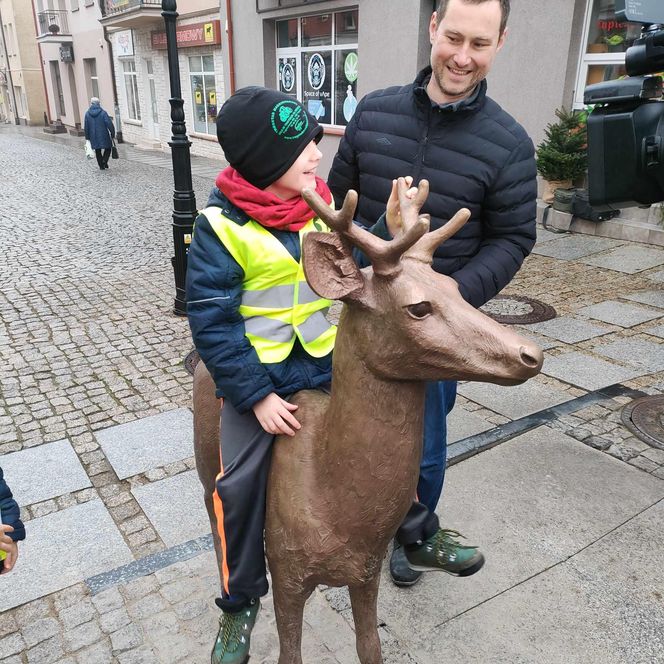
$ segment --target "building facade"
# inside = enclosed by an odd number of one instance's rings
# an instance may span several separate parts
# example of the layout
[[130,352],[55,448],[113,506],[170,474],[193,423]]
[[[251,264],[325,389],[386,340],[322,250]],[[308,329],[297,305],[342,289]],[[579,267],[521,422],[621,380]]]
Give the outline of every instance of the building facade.
[[[102,22],[109,32],[113,45],[116,82],[124,140],[146,147],[167,150],[171,134],[170,86],[165,29],[160,0],[102,0],[103,15]],[[178,4],[177,38],[180,77],[187,130],[192,143],[191,153],[221,158],[216,138],[215,120],[219,104],[226,98],[222,53],[222,35],[218,2],[207,0],[182,0]]]
[[31,125],[44,124],[44,117],[47,110],[45,92],[38,47],[35,38],[35,18],[30,6],[20,0],[0,0],[0,121]]
[[95,0],[33,0],[37,19],[36,29],[48,99],[50,122],[66,127],[72,133],[80,133],[85,113],[90,105],[90,97],[99,97],[102,105],[113,118],[114,101],[111,50],[99,21],[101,13]]
[[[256,84],[279,89],[302,100],[325,127],[321,175],[326,176],[348,120],[358,100],[371,90],[411,82],[420,68],[428,64],[430,49],[428,23],[439,0],[229,0],[221,3],[222,23],[231,28],[225,32],[222,45],[225,78],[239,87]],[[584,109],[583,92],[587,84],[614,79],[625,74],[625,51],[640,34],[642,25],[617,19],[615,0],[512,0],[507,39],[488,77],[488,93],[524,126],[536,145],[544,138],[545,125],[555,120],[555,110],[561,107]],[[659,217],[659,211],[625,210],[622,216],[650,223]]]

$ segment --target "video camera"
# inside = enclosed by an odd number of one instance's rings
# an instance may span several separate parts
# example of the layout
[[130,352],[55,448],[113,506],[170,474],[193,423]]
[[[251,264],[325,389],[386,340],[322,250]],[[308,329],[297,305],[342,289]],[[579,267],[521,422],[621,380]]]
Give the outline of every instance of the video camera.
[[588,141],[588,187],[590,204],[599,210],[650,205],[664,200],[664,102],[662,77],[650,75],[664,71],[664,2],[660,0],[616,0],[616,18],[642,24],[641,35],[626,52],[625,63],[628,78],[603,82],[587,86],[584,92],[584,104],[595,106],[587,119]]

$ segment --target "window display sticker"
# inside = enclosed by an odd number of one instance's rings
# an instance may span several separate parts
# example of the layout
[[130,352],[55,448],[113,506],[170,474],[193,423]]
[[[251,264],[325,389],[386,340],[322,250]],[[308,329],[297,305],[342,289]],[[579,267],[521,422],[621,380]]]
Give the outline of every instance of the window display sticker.
[[302,52],[303,82],[303,101],[308,111],[320,122],[326,124],[332,124],[332,51],[322,51],[320,52]]
[[279,88],[281,92],[295,96],[297,92],[296,63],[296,57],[288,57],[286,58],[279,58]]

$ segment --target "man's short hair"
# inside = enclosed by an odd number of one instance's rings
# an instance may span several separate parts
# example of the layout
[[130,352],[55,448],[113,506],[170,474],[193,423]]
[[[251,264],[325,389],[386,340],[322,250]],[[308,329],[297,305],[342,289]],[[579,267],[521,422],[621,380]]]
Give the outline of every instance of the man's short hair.
[[[510,12],[510,0],[498,0],[501,10],[501,14],[500,35],[504,32]],[[437,23],[440,23],[445,13],[450,0],[440,0],[437,10]],[[462,2],[468,4],[481,4],[492,0],[459,0]]]

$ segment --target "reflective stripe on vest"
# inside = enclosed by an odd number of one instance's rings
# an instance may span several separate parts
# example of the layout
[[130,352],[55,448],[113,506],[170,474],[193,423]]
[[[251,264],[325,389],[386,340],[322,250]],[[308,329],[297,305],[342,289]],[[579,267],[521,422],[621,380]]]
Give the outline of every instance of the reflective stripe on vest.
[[[322,357],[333,350],[337,327],[329,323],[324,316],[332,302],[318,296],[306,282],[302,262],[298,263],[275,236],[253,219],[242,226],[224,216],[220,207],[210,207],[202,211],[220,240],[244,271],[242,300],[239,310],[245,322],[245,333],[263,363],[280,362],[287,358],[297,338],[308,353],[315,357]],[[320,219],[312,219],[299,231],[300,243],[307,232],[318,230],[329,231],[327,227]]]

